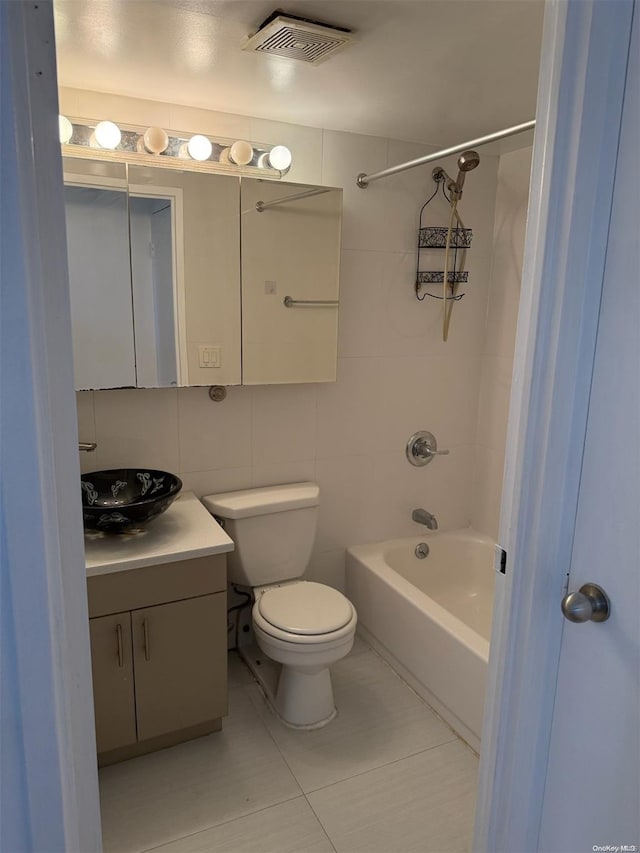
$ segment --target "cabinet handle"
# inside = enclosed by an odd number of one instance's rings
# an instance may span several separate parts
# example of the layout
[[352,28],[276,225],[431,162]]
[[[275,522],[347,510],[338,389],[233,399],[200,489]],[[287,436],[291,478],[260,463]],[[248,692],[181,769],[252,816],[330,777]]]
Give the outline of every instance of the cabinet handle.
[[144,648],[145,660],[148,661],[150,660],[150,644],[149,631],[148,620],[145,618],[143,622]]
[[122,628],[121,624],[118,623],[116,627],[117,643],[117,647],[118,663],[119,669],[124,667],[123,651]]

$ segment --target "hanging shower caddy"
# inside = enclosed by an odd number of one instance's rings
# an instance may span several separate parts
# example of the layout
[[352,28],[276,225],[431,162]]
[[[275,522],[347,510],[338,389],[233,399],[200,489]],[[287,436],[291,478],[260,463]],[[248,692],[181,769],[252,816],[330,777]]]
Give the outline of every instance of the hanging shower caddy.
[[[434,169],[433,176],[437,188],[422,206],[420,214],[415,287],[416,297],[419,301],[423,301],[427,296],[442,300],[443,296],[422,289],[430,285],[444,285],[444,270],[421,270],[422,253],[425,250],[445,250],[448,228],[444,226],[423,226],[423,212],[440,191],[449,206],[452,199],[446,194],[444,173],[439,169]],[[468,283],[468,271],[458,269],[458,251],[464,252],[471,246],[472,234],[472,228],[452,228],[450,250],[453,251],[453,260],[452,269],[447,276],[447,282],[450,287],[451,295],[446,299],[456,301],[461,300],[465,294],[456,292],[457,285]]]

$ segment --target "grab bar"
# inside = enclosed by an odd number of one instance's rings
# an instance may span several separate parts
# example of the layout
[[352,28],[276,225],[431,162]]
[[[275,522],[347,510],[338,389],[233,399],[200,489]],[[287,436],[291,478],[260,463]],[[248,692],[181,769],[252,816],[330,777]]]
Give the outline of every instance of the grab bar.
[[267,209],[274,206],[288,202],[300,200],[329,192],[329,189],[320,188],[318,189],[310,190],[297,194],[265,202],[261,200],[257,201],[255,207],[258,212],[262,212]]
[[289,308],[301,306],[316,307],[333,307],[339,305],[339,300],[297,300],[290,296],[284,296],[283,303],[285,307]]

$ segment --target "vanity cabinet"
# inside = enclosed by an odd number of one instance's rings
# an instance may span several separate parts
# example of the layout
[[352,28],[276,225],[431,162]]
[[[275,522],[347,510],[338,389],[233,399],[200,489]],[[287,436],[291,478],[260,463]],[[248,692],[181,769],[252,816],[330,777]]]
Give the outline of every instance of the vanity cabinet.
[[224,554],[89,577],[88,589],[97,749],[99,764],[103,765],[161,748],[220,729],[222,717],[227,714],[226,568]]

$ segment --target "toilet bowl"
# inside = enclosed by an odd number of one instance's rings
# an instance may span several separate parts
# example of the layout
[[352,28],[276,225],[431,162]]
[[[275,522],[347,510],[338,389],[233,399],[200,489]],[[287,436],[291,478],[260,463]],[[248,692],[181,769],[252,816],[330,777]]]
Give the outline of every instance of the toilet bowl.
[[318,728],[330,722],[336,714],[329,667],[347,654],[353,645],[357,621],[356,609],[342,593],[321,583],[300,580],[306,568],[313,547],[319,501],[319,490],[317,484],[308,482],[208,496],[202,499],[206,507],[223,522],[236,547],[229,557],[228,577],[231,582],[251,587],[253,596],[252,627],[255,640],[262,653],[281,667],[275,691],[269,688],[264,679],[264,669],[249,655],[244,658],[265,689],[265,694],[283,723],[296,728]]
[[[349,601],[339,592],[322,584],[302,581],[266,589],[260,593],[252,609],[253,631],[258,645],[266,656],[283,665],[273,703],[278,716],[290,726],[316,728],[325,725],[335,717],[336,711],[330,678],[329,667],[348,654],[353,645],[357,621],[355,610]],[[304,618],[314,606],[318,612],[312,614],[311,620]],[[318,608],[319,598],[323,604]]]

